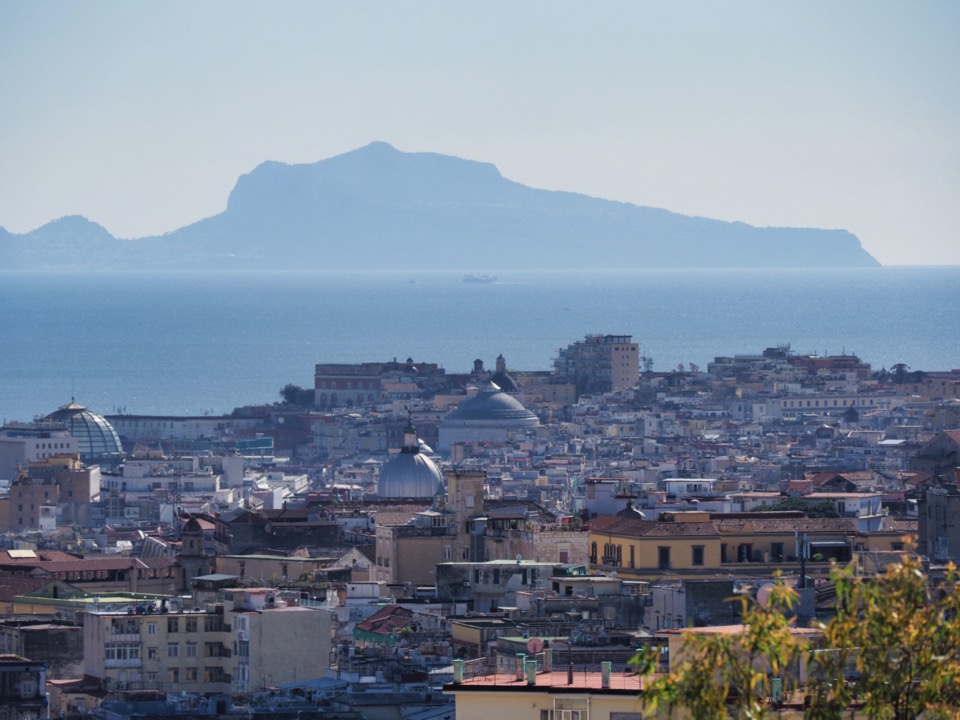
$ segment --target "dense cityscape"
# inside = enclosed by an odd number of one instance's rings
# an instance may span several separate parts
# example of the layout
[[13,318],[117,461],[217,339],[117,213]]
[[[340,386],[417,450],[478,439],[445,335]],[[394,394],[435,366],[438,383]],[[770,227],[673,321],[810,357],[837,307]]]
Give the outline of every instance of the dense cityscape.
[[[960,463],[960,370],[875,369],[856,355],[806,356],[783,345],[658,373],[630,335],[589,335],[558,351],[552,372],[512,369],[502,355],[454,375],[427,358],[316,365],[314,388],[286,385],[275,404],[241,407],[224,416],[152,416],[98,413],[76,399],[30,422],[7,422],[0,431],[0,607],[0,673],[7,718],[256,717],[396,718],[406,720],[483,717],[494,706],[508,718],[640,718],[645,677],[634,664],[639,650],[652,652],[654,674],[671,673],[690,634],[745,627],[735,596],[762,605],[780,583],[797,593],[791,627],[814,638],[837,609],[836,568],[872,579],[912,552],[932,580],[960,553],[958,474]],[[795,696],[769,698],[803,715],[803,673],[797,673]]]

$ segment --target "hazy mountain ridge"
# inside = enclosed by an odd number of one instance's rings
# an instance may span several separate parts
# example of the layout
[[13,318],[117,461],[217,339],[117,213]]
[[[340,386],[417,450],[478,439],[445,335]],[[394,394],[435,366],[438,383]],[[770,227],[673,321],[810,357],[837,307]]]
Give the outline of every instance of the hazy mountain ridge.
[[119,241],[101,226],[77,215],[59,219],[21,236],[0,229],[0,266],[11,269],[126,269],[130,268],[303,269],[578,269],[666,267],[859,267],[879,265],[853,234],[843,230],[764,228],[703,218],[568,192],[539,190],[505,179],[493,165],[432,153],[404,153],[380,142],[317,163],[289,165],[268,160],[238,179],[223,212],[161,236]]

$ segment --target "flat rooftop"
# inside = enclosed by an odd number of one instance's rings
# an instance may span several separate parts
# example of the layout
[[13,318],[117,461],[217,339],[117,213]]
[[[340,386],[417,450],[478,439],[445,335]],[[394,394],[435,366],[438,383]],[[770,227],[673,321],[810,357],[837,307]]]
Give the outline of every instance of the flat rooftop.
[[602,673],[597,671],[573,671],[572,682],[568,682],[568,673],[565,669],[537,673],[534,685],[528,684],[526,678],[518,679],[514,673],[498,673],[469,677],[458,683],[450,683],[443,686],[445,692],[468,691],[498,691],[539,692],[548,691],[554,693],[591,691],[595,692],[619,694],[637,694],[643,689],[644,677],[635,673],[611,672],[608,689],[602,687]]

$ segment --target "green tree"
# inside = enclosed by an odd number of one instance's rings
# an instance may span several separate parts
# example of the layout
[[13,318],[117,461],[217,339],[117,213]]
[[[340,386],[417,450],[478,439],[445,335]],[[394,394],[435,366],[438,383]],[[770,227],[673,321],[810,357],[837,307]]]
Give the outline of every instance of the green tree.
[[[856,578],[850,569],[834,572],[839,609],[835,617],[823,626],[825,650],[811,654],[811,718],[840,718],[842,710],[854,700],[861,702],[868,718],[880,720],[913,720],[918,717],[931,718],[960,717],[960,593],[956,569],[951,565],[933,588],[916,556],[905,555],[899,563],[890,566],[883,575],[876,578]],[[851,668],[856,670],[855,678],[848,678]]]
[[891,371],[893,382],[898,385],[903,384],[907,381],[907,378],[910,367],[903,363],[897,363],[892,366]]
[[[908,554],[877,578],[857,578],[851,568],[834,570],[832,577],[837,590],[837,613],[820,627],[823,639],[807,645],[790,632],[792,592],[778,581],[766,608],[743,598],[743,633],[696,634],[688,637],[669,675],[651,679],[643,694],[652,707],[671,711],[682,708],[699,720],[721,720],[725,718],[762,718],[771,715],[768,678],[782,678],[785,696],[794,690],[786,672],[799,660],[809,669],[805,717],[814,720],[838,720],[849,717],[852,706],[872,720],[960,719],[960,586],[956,569],[951,565],[932,587],[918,558]],[[643,672],[655,669],[649,657],[637,656]]]
[[285,403],[293,405],[302,405],[306,393],[310,392],[301,387],[292,383],[288,383],[281,389],[279,394]]
[[835,503],[828,500],[815,500],[799,497],[785,497],[771,504],[764,504],[755,508],[755,512],[788,511],[802,511],[812,518],[840,518],[840,513]]
[[[685,636],[679,658],[672,658],[673,668],[670,674],[652,680],[643,693],[651,709],[671,712],[683,708],[696,720],[724,720],[729,717],[755,719],[769,717],[770,678],[778,678],[787,685],[786,669],[799,658],[801,647],[792,633],[788,614],[796,599],[795,593],[778,579],[765,608],[746,596],[741,596],[743,625],[742,632],[709,632],[708,628]],[[637,659],[641,672],[653,670],[652,655],[642,654]]]

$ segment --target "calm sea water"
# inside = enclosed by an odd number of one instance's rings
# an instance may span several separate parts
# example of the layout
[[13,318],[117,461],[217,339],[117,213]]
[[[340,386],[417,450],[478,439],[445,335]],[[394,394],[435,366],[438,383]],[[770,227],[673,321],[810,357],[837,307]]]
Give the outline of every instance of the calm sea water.
[[0,274],[0,420],[26,420],[69,402],[71,397],[100,413],[191,414],[228,412],[238,405],[273,402],[286,382],[312,387],[315,363],[405,359],[439,363],[450,372],[469,372],[476,357],[490,367],[501,352],[512,369],[550,369],[557,349],[590,333],[631,334],[659,371],[692,362],[704,367],[714,356],[756,352],[782,342],[803,353],[855,353],[878,368],[903,362],[918,370],[960,368],[960,267],[805,271],[639,271],[600,273],[495,271],[500,281],[494,284],[465,284],[460,273],[410,274]]

